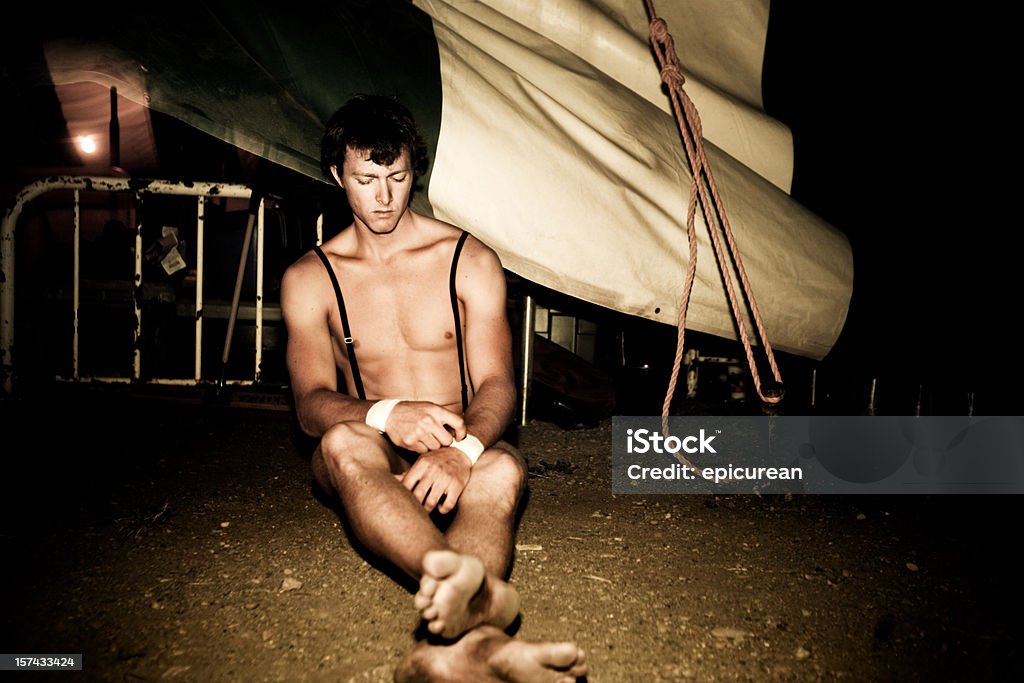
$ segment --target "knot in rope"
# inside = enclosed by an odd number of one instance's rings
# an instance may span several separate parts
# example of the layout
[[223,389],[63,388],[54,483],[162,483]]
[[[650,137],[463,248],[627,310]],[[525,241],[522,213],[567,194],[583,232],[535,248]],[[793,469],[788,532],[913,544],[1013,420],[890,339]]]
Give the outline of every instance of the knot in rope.
[[682,89],[685,83],[685,78],[677,66],[669,64],[660,71],[661,79],[671,88]]
[[673,38],[669,32],[665,21],[659,17],[656,17],[650,26],[650,35],[654,43],[662,47],[660,57],[668,64],[678,67],[679,63],[677,54],[674,47],[674,42]]
[[672,89],[679,91],[683,89],[686,80],[679,68],[678,56],[674,48],[674,41],[668,30],[667,24],[661,17],[657,17],[651,22],[650,29],[651,40],[663,48],[660,57],[662,67],[660,74],[662,81]]
[[660,43],[665,41],[666,39],[671,37],[668,32],[667,23],[660,17],[655,17],[650,26],[650,34],[653,39]]

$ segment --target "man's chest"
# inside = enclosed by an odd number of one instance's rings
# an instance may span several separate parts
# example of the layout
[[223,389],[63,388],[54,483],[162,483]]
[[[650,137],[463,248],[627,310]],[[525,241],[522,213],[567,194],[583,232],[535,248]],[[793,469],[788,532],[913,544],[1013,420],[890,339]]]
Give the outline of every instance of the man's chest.
[[[342,274],[340,281],[354,345],[361,359],[398,358],[408,353],[437,352],[454,348],[456,335],[448,271],[434,263],[418,264],[412,263],[401,267],[353,268]],[[336,341],[344,338],[339,311],[332,311],[330,323]]]

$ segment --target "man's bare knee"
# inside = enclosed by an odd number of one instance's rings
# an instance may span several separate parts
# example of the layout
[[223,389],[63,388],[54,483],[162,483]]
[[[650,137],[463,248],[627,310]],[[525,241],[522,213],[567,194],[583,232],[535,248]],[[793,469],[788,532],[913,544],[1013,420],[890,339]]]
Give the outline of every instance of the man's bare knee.
[[370,444],[378,444],[383,442],[383,437],[374,429],[362,422],[356,421],[344,421],[336,424],[329,428],[321,438],[320,445],[325,453],[342,452]]
[[494,448],[497,458],[487,466],[494,469],[492,476],[518,494],[522,492],[526,482],[526,466],[518,454],[509,452],[500,448]]
[[360,422],[349,421],[335,424],[321,438],[319,449],[324,465],[329,472],[340,473],[355,468],[379,466],[387,467],[389,462],[385,440],[376,430]]
[[491,506],[499,506],[509,513],[513,512],[518,505],[526,484],[526,471],[524,463],[517,455],[500,448],[493,448],[488,450],[473,468],[469,484],[460,501],[472,503],[478,500],[484,504]]

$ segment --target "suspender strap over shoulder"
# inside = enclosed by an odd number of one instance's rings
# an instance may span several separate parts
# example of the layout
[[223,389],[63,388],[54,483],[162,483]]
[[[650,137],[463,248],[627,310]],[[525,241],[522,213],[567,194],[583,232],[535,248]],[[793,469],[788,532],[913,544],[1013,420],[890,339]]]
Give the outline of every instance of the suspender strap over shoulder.
[[[457,269],[461,252],[469,233],[464,230],[457,243],[453,256],[449,280],[449,289],[456,333],[456,339],[461,387],[461,400],[463,413],[468,409],[469,402],[465,355],[462,328],[457,295]],[[336,295],[344,336],[344,342],[358,398],[365,400],[366,396],[358,366],[354,345],[340,284],[332,266],[321,248],[317,246],[314,250],[328,272]]]
[[356,391],[359,399],[365,400],[365,393],[358,367],[354,346],[354,340],[351,334],[349,322],[340,285],[336,275],[328,259],[320,247],[316,245],[314,249],[329,274],[336,295],[344,336],[344,344],[350,364]]
[[468,387],[466,375],[461,318],[459,310],[456,283],[457,271],[460,254],[469,233],[464,230],[459,239],[453,255],[449,283],[450,295],[455,325],[461,387],[461,399],[463,413],[468,409]]

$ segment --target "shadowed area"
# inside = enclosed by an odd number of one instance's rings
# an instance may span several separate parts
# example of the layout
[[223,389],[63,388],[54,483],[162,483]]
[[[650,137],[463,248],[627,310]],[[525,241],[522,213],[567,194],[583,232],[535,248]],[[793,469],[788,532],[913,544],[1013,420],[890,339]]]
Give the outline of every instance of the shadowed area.
[[[217,405],[193,391],[174,395],[82,387],[60,388],[0,404],[5,464],[2,529],[5,546],[1,651],[12,653],[83,653],[85,680],[386,681],[413,644],[417,622],[411,595],[355,550],[335,512],[313,496],[304,443],[288,411]],[[522,597],[521,638],[576,641],[586,650],[593,682],[705,680],[1007,680],[1024,670],[1018,651],[1021,593],[1011,552],[1022,531],[1016,496],[612,496],[611,491],[611,423],[570,431],[536,420],[520,430],[520,443],[530,461],[530,495],[519,529],[512,578]]]

